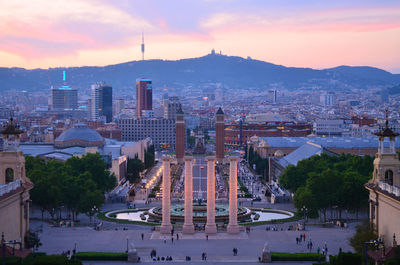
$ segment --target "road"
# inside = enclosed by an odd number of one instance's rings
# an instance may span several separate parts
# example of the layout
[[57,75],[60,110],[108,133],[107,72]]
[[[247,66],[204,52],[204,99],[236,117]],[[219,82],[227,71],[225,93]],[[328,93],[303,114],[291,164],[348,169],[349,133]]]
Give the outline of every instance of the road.
[[193,166],[193,196],[195,199],[199,199],[206,200],[207,196],[207,164],[205,160],[205,157],[195,157],[195,163]]

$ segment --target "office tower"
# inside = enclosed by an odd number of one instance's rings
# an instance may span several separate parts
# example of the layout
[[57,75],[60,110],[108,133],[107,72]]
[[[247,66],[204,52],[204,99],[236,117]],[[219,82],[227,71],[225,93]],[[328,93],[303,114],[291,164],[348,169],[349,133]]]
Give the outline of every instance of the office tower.
[[97,120],[102,116],[106,117],[106,122],[108,123],[112,121],[112,88],[110,85],[97,83],[93,85],[92,86],[91,114],[91,119],[93,120]]
[[178,163],[183,163],[184,159],[185,151],[185,138],[186,140],[185,133],[185,124],[184,113],[181,108],[179,108],[176,113],[176,142],[175,140],[176,145],[175,149],[176,153],[176,157],[178,161]]
[[152,81],[149,79],[145,79],[141,78],[136,80],[136,106],[137,118],[141,118],[142,116],[142,111],[145,110],[152,110]]
[[273,89],[274,90],[269,90],[270,98],[270,102],[274,104],[278,103],[277,102],[277,90]]
[[65,71],[63,71],[63,78],[64,84],[59,88],[51,88],[51,92],[50,109],[53,110],[74,110],[78,108],[78,102],[77,89],[73,89],[66,84],[66,80]]
[[174,119],[177,117],[175,117],[178,111],[181,107],[181,104],[178,97],[171,97],[167,100],[164,100],[164,118],[167,119]]
[[219,163],[222,163],[224,156],[224,148],[225,134],[224,113],[220,107],[216,113],[216,158]]

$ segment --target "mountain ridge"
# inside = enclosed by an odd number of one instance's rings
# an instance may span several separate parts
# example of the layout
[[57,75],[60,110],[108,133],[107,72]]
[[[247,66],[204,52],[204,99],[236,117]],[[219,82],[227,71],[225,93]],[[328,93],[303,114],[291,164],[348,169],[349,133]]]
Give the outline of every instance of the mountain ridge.
[[343,65],[331,68],[321,69],[314,69],[306,67],[288,67],[255,59],[215,54],[210,54],[200,57],[171,60],[156,59],[141,61],[130,61],[111,65],[103,66],[61,67],[43,69],[39,68],[33,69],[28,69],[16,67],[10,68],[0,67],[0,79],[2,83],[0,91],[10,90],[14,89],[31,91],[48,89],[52,86],[57,87],[62,85],[62,71],[67,70],[67,81],[70,86],[82,89],[87,89],[95,82],[104,81],[110,84],[118,90],[134,86],[136,78],[147,77],[153,79],[153,87],[160,87],[164,85],[171,87],[181,88],[189,85],[193,86],[208,87],[216,83],[221,83],[223,87],[239,88],[250,87],[264,89],[272,87],[282,87],[290,89],[303,88],[341,89],[352,88],[367,88],[373,86],[392,86],[400,84],[400,74],[394,74],[381,69],[369,66],[351,66]]

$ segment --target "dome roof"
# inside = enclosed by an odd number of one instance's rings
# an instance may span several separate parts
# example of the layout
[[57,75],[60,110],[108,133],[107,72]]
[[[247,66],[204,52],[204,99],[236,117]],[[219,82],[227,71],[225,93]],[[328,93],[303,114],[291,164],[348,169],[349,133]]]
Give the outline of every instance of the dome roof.
[[90,147],[97,146],[99,147],[103,145],[104,141],[103,137],[96,131],[87,127],[87,125],[82,123],[74,125],[74,128],[69,129],[63,132],[60,136],[56,138],[55,143],[56,147],[61,147],[63,148],[75,146]]
[[283,157],[284,155],[284,154],[281,150],[277,150],[274,154],[275,157]]

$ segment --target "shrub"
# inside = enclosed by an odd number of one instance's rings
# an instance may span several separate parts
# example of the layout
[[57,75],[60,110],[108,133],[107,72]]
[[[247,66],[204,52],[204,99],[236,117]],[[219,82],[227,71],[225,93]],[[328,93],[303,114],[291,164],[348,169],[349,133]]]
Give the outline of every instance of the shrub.
[[122,253],[104,252],[80,252],[76,254],[77,259],[82,260],[108,260],[108,261],[112,260],[116,261],[114,260],[126,261],[128,257],[128,254],[126,253]]
[[330,264],[333,265],[362,265],[362,260],[361,256],[355,253],[347,252],[341,252],[343,253],[339,253],[339,255],[335,256],[330,256]]
[[321,254],[315,253],[285,253],[275,252],[271,252],[271,257],[272,261],[315,261],[324,260],[325,256]]

